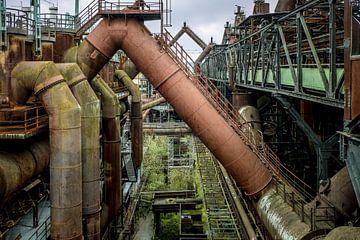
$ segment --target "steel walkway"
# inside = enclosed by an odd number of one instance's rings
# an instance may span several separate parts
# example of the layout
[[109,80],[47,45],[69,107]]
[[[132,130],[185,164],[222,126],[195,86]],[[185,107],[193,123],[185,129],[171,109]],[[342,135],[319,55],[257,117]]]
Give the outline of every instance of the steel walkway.
[[239,224],[236,220],[230,203],[228,202],[223,184],[220,177],[221,172],[217,165],[217,161],[210,152],[200,140],[196,138],[195,142],[197,157],[197,162],[201,180],[202,188],[204,195],[204,201],[207,214],[209,230],[208,235],[211,239],[218,240],[222,239],[226,240],[235,239],[244,239],[244,235],[240,233]]

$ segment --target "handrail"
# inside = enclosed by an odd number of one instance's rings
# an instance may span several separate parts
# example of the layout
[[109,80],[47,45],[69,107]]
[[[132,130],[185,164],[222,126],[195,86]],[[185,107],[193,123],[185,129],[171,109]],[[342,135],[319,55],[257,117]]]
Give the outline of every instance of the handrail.
[[115,1],[115,0],[111,1],[103,0],[93,0],[87,7],[82,10],[76,18],[75,22],[76,28],[75,26],[77,32],[81,32],[85,28],[91,23],[95,23],[99,19],[101,14],[120,14],[118,13],[127,14],[160,14],[164,13],[169,14],[168,9],[163,10],[163,5],[162,0],[146,1],[144,5],[140,5],[133,1],[125,1],[119,0]]
[[194,62],[179,43],[173,42],[173,38],[169,32],[165,29],[160,39],[160,43],[162,47],[195,84],[198,88],[237,133],[244,142],[271,171],[278,179],[287,183],[295,189],[297,193],[308,201],[313,198],[315,194],[311,187],[300,179],[285,166],[281,163],[279,159],[269,146],[264,143],[261,132],[255,133],[249,128],[244,127],[240,122],[245,122],[234,107],[214,84],[202,73],[200,68],[196,66]]

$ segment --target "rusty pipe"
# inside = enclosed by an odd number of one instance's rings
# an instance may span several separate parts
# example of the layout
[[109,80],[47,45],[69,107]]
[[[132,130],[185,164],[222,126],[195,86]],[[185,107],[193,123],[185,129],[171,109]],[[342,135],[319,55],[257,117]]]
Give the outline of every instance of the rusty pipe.
[[64,79],[57,69],[54,63],[50,62],[20,62],[13,70],[11,74],[11,87],[13,99],[17,104],[24,104],[32,93],[38,96],[49,116],[50,144],[50,180],[51,222],[51,239],[82,239],[82,190],[81,181],[82,177],[81,170],[81,109],[78,103],[72,94]]
[[182,136],[192,134],[192,130],[189,128],[183,127],[181,128],[144,128],[144,134],[149,134],[167,136],[171,136],[178,135]]
[[166,102],[166,99],[162,97],[158,98],[152,101],[142,105],[142,111],[144,111],[152,108],[156,106],[165,102]]
[[100,144],[99,140],[100,132],[100,102],[78,65],[75,63],[66,63],[62,64],[55,64],[67,82],[71,90],[81,107],[81,133],[82,145],[81,149],[82,159],[82,172],[83,204],[82,206],[84,222],[84,235],[85,239],[100,239]]
[[201,63],[205,58],[211,51],[215,45],[211,43],[209,44],[208,44],[202,52],[195,61],[195,66],[199,64],[201,64]]
[[0,205],[5,204],[10,197],[14,192],[22,187],[33,177],[43,172],[47,169],[49,162],[49,146],[48,141],[41,141],[33,144],[21,151],[15,152],[0,152],[0,198],[1,200]]
[[84,66],[88,79],[92,78],[114,54],[117,50],[121,48],[153,85],[174,108],[179,115],[193,130],[216,157],[220,160],[236,181],[248,195],[253,195],[264,189],[271,182],[271,176],[269,172],[266,168],[226,121],[217,111],[209,101],[166,52],[164,52],[141,22],[135,19],[103,19],[97,27],[91,32],[86,40],[80,46],[77,53],[77,60],[80,66]]
[[101,226],[102,231],[115,219],[120,211],[121,203],[121,168],[120,145],[120,122],[117,120],[120,109],[120,105],[116,95],[108,86],[104,80],[98,75],[90,82],[95,92],[99,93],[102,109],[102,118],[103,124],[102,128],[103,140],[103,155],[105,178],[105,194],[104,196]]
[[125,71],[121,70],[117,70],[114,75],[116,79],[122,83],[129,91],[131,95],[131,106],[130,113],[131,125],[130,127],[132,143],[131,148],[132,146],[132,154],[136,168],[140,167],[142,163],[143,157],[143,123],[142,119],[141,100],[141,93],[139,88],[132,80]]

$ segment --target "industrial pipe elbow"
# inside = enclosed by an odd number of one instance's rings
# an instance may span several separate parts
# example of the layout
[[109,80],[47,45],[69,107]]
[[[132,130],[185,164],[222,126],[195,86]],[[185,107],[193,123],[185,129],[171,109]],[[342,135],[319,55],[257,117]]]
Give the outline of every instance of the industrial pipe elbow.
[[40,99],[49,117],[50,143],[50,181],[51,221],[51,236],[56,239],[82,239],[82,192],[81,181],[82,177],[81,170],[81,109],[78,103],[72,94],[63,77],[52,62],[20,62],[13,70],[11,74],[11,83],[14,100],[19,104],[24,104],[32,92]]
[[118,108],[120,108],[119,103],[119,102],[116,95],[112,90],[106,83],[98,74],[96,77],[91,80],[91,85],[95,92],[97,92],[101,95],[100,97],[102,100],[102,108],[103,117],[108,118],[116,118],[117,116],[117,112],[119,112]]
[[124,84],[124,85],[129,91],[132,97],[132,100],[130,100],[134,103],[138,103],[141,102],[141,93],[139,88],[133,81],[129,76],[124,70],[116,70],[115,72],[115,76],[120,82]]

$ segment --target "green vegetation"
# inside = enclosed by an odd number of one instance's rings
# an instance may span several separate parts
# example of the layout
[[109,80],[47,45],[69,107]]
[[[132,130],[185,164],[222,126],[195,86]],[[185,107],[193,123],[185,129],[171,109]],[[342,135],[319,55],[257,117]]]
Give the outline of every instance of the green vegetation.
[[167,158],[167,137],[159,136],[154,136],[146,135],[144,139],[144,147],[145,145],[144,154],[144,173],[147,177],[147,183],[145,187],[145,191],[157,191],[166,190],[167,186],[165,183],[165,171],[164,173],[165,165],[165,161]]
[[179,219],[179,215],[175,213],[169,213],[165,214],[161,214],[161,225],[159,233],[159,236],[155,239],[160,240],[177,240],[179,235],[179,225],[180,221]]

